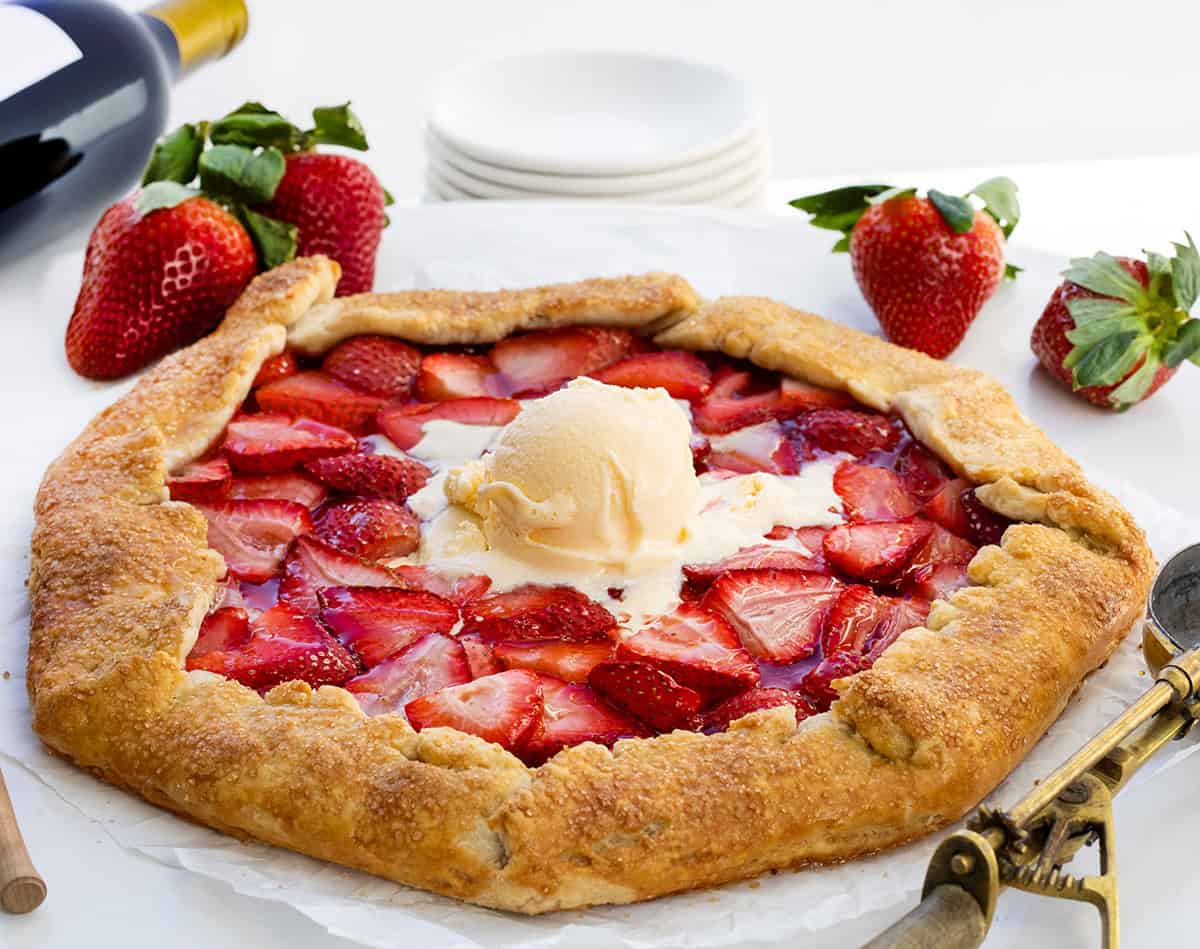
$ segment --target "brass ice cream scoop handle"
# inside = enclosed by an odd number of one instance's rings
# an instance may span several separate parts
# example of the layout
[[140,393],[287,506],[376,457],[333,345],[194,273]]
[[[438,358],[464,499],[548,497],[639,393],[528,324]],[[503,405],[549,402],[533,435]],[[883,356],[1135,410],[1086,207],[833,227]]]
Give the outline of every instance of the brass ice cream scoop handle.
[[[1185,548],[1165,563],[1154,580],[1143,635],[1143,653],[1156,681],[1152,687],[1017,804],[1006,810],[981,807],[967,820],[967,827],[944,840],[929,862],[919,905],[863,949],[973,949],[984,942],[1001,888],[1009,886],[1042,895],[1091,903],[1099,909],[1103,949],[1117,949],[1119,936],[1111,799],[1162,745],[1186,735],[1200,711],[1200,544]],[[1073,877],[1063,869],[1083,846],[1099,846],[1099,873]]]

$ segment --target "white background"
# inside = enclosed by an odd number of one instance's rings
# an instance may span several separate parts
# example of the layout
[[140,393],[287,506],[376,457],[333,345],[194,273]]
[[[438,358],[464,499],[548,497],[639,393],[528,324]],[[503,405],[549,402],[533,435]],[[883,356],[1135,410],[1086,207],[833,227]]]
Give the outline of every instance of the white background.
[[[804,179],[772,187],[774,205],[823,176],[913,170],[917,183],[943,184],[930,169],[1011,170],[1024,185],[1027,215],[1017,240],[1068,253],[1161,246],[1186,226],[1200,227],[1200,163],[1189,157],[1093,164],[1099,158],[1200,152],[1200,66],[1193,54],[1198,15],[1189,3],[916,2],[908,4],[630,0],[533,2],[505,0],[411,4],[362,0],[252,0],[252,26],[244,46],[226,62],[198,73],[178,87],[173,120],[214,116],[251,97],[301,118],[312,105],[353,99],[373,143],[370,161],[395,195],[416,197],[421,189],[420,117],[433,75],[457,62],[502,52],[563,46],[661,51],[722,63],[748,76],[768,101],[776,178]],[[32,851],[51,888],[50,902],[29,918],[0,918],[0,947],[121,946],[348,947],[285,906],[239,898],[223,885],[168,869],[116,847],[103,831],[19,768],[6,773]],[[1168,789],[1135,787],[1121,801],[1118,843],[1127,946],[1160,946],[1174,933],[1171,915],[1194,903],[1200,889],[1191,877],[1160,878],[1158,854],[1200,839],[1200,816],[1191,787],[1177,783]],[[1041,904],[1018,894],[1005,894],[994,946],[1094,946],[1091,909]],[[35,260],[0,278],[6,312],[60,333],[66,315],[24,311],[20,293],[41,276]],[[1172,428],[1173,437],[1138,462],[1187,472],[1197,461],[1195,430]],[[853,945],[895,915],[889,912],[846,927],[846,945]],[[1168,500],[1197,514],[1200,502],[1178,485]],[[966,186],[975,172],[947,171],[946,187]],[[19,338],[1,329],[5,352],[23,352]]]

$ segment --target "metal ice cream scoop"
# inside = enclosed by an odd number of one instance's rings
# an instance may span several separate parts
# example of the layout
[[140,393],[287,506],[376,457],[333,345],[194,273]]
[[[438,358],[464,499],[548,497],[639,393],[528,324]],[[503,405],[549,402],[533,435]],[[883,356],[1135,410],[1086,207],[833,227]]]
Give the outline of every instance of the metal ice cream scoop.
[[[1095,904],[1101,916],[1103,949],[1117,949],[1119,939],[1111,801],[1137,770],[1164,744],[1187,733],[1200,711],[1200,543],[1181,550],[1162,566],[1152,586],[1143,634],[1143,653],[1156,681],[1150,689],[1014,807],[1003,811],[981,806],[967,821],[967,827],[944,840],[930,860],[919,905],[906,916],[866,945],[863,949],[974,949],[984,942],[1001,887],[1011,886],[1042,895]],[[1062,869],[1082,847],[1097,843],[1101,868],[1097,875],[1074,877]]]

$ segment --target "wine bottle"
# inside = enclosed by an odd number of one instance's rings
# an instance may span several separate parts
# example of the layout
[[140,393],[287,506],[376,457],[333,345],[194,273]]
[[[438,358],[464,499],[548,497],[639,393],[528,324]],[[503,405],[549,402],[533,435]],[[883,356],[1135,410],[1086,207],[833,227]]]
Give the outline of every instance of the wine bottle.
[[21,0],[0,5],[0,265],[73,228],[93,224],[101,211],[136,183],[154,143],[166,127],[170,83],[201,64],[226,55],[245,35],[248,19],[244,0],[169,0],[132,15],[103,0]]

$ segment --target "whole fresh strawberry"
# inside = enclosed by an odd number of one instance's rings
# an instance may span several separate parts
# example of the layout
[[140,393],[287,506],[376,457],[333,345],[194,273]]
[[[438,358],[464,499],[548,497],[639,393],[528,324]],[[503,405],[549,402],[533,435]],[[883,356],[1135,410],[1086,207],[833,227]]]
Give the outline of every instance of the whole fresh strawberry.
[[[993,178],[959,198],[932,189],[922,198],[912,189],[897,189],[879,185],[849,187],[796,199],[790,204],[812,215],[813,225],[842,232],[844,236],[834,247],[834,251],[849,251],[856,281],[889,340],[939,358],[949,355],[959,344],[973,321],[1005,275],[1013,276],[1017,269],[1005,263],[1004,246],[1020,215],[1015,184],[1008,178]],[[971,201],[972,194],[982,202],[979,208]]]
[[343,295],[370,291],[373,286],[376,254],[387,219],[385,211],[386,193],[371,169],[353,157],[327,153],[305,152],[288,156],[284,175],[271,201],[257,210],[269,217],[290,223],[297,228],[297,253],[303,256],[323,254],[337,260],[343,270],[336,294]]
[[305,131],[258,103],[248,102],[217,121],[182,125],[157,142],[143,177],[143,191],[110,207],[93,233],[85,260],[83,282],[66,338],[68,361],[79,373],[94,378],[114,378],[136,370],[211,330],[257,270],[271,268],[303,254],[326,253],[343,266],[339,295],[371,289],[375,259],[390,198],[368,168],[356,159],[313,151],[319,146],[337,145],[360,150],[368,148],[362,125],[347,105],[313,109],[313,128]]
[[91,235],[86,252],[82,284],[67,330],[65,346],[69,364],[80,374],[93,379],[110,379],[125,375],[211,331],[257,271],[256,251],[244,227],[227,211],[205,197],[190,196],[176,205],[162,206],[158,188],[152,186],[109,207]]
[[1186,245],[1176,244],[1173,259],[1149,252],[1145,261],[1097,253],[1093,257],[1073,259],[1033,329],[1030,347],[1050,374],[1096,405],[1120,411],[1149,397],[1170,379],[1184,360],[1200,361],[1200,321],[1188,316],[1200,291],[1200,255],[1189,234]]

